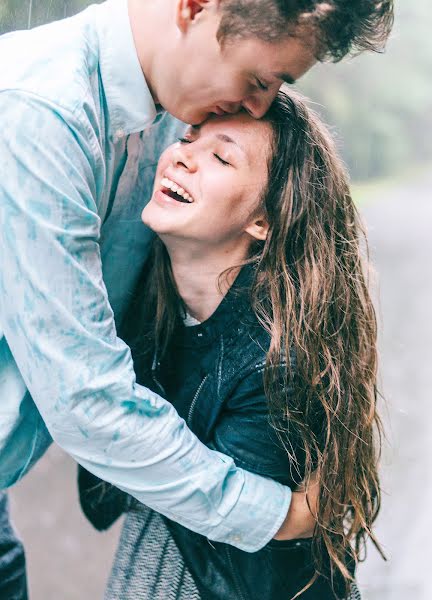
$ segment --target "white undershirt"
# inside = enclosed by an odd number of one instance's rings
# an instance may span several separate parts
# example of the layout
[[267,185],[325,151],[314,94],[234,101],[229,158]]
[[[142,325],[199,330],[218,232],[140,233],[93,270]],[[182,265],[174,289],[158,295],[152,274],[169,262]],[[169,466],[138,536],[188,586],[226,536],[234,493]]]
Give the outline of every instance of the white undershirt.
[[187,312],[185,316],[183,319],[183,323],[185,327],[190,327],[195,326],[201,324],[201,322],[196,319],[188,313]]

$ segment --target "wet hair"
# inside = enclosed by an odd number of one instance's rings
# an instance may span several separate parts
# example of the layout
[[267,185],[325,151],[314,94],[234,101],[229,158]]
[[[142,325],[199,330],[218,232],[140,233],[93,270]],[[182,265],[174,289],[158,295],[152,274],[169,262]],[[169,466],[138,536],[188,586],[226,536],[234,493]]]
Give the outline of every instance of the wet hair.
[[[274,425],[292,460],[296,462],[289,439],[293,431],[300,437],[306,458],[306,482],[316,468],[320,485],[315,532],[313,541],[316,575],[327,572],[324,557],[330,557],[330,576],[342,576],[348,586],[351,579],[348,564],[357,563],[363,556],[366,538],[370,537],[382,554],[371,528],[381,506],[377,465],[381,446],[382,426],[377,410],[377,332],[375,312],[368,289],[369,271],[366,236],[350,193],[347,175],[328,130],[300,95],[281,91],[265,118],[272,126],[273,142],[267,187],[263,195],[262,206],[269,224],[269,234],[263,246],[249,259],[256,264],[256,276],[251,295],[256,315],[271,337],[265,374],[265,388]],[[294,348],[296,369],[287,368],[282,386],[278,366],[289,353]]]
[[[366,538],[370,537],[380,550],[371,528],[380,507],[380,489],[377,470],[382,428],[377,409],[377,334],[375,314],[368,289],[367,246],[364,231],[350,193],[346,172],[327,129],[299,95],[281,90],[265,118],[272,128],[271,152],[268,161],[268,179],[265,183],[258,210],[265,213],[269,226],[267,240],[252,243],[246,264],[253,264],[254,279],[249,293],[256,317],[269,334],[270,340],[264,376],[264,386],[272,423],[289,456],[293,472],[298,472],[298,484],[304,479],[307,488],[312,476],[318,478],[320,488],[312,547],[316,574],[346,583],[347,591],[352,577],[352,566],[362,558]],[[138,291],[138,297],[145,306],[146,322],[152,328],[138,344],[149,357],[157,347],[161,356],[166,350],[184,307],[177,291],[167,250],[160,239],[156,237],[150,275],[151,289]],[[294,438],[301,441],[297,456],[292,444]],[[136,312],[132,327],[137,335]]]
[[326,1],[310,0],[225,0],[220,5],[222,14],[217,36],[221,44],[236,38],[254,37],[270,43],[279,41],[290,36],[304,38],[308,44],[313,40],[316,60],[337,62],[350,54],[357,54],[365,50],[381,52],[393,26],[393,0],[330,0]]

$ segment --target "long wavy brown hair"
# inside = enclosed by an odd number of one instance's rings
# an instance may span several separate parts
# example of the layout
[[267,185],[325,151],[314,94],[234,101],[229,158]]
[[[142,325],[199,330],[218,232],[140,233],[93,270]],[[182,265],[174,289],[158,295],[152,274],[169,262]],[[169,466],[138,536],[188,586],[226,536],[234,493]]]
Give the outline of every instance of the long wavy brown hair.
[[[371,528],[380,507],[380,490],[377,469],[382,430],[377,410],[377,377],[376,318],[367,283],[368,260],[365,234],[351,196],[346,173],[327,129],[299,95],[281,91],[265,118],[272,125],[273,137],[267,184],[262,195],[261,204],[269,224],[269,233],[265,242],[255,243],[247,262],[254,264],[255,278],[250,292],[252,304],[257,317],[271,338],[264,378],[264,385],[272,421],[294,465],[299,464],[290,440],[293,431],[300,435],[302,442],[302,465],[305,459],[305,471],[298,474],[308,484],[312,475],[318,479],[320,487],[313,544],[315,575],[328,573],[329,560],[331,576],[342,576],[348,587],[352,578],[350,566],[364,557],[364,544],[367,536],[379,547]],[[146,298],[148,321],[154,325],[145,343],[146,353],[157,348],[162,355],[179,318],[181,305],[171,270],[168,253],[160,240],[156,238],[150,279],[154,284]],[[295,355],[295,364],[284,357]]]

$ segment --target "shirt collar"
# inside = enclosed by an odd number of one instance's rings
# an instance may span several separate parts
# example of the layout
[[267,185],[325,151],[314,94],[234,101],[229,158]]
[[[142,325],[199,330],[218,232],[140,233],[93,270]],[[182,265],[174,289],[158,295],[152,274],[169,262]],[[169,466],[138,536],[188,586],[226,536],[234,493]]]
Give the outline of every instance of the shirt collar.
[[112,136],[119,137],[141,131],[152,124],[159,115],[142,71],[136,51],[129,19],[127,0],[110,0],[99,6],[96,21],[99,40],[100,67],[103,87],[105,93]]

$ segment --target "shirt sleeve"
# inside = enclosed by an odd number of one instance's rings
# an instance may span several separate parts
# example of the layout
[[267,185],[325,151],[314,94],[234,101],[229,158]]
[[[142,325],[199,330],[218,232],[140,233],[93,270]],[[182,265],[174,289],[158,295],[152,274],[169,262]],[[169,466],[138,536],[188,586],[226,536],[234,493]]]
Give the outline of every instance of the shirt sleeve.
[[118,338],[102,275],[99,244],[100,224],[96,201],[103,187],[103,155],[91,124],[73,113],[26,93],[4,92],[0,95],[0,220],[2,227],[0,242],[0,325],[20,372],[53,439],[80,464],[97,476],[112,483],[159,512],[214,540],[230,543],[246,551],[257,551],[274,536],[288,511],[291,491],[278,483],[237,468],[231,458],[210,450],[195,437],[170,404],[149,390],[137,385],[129,348]]

